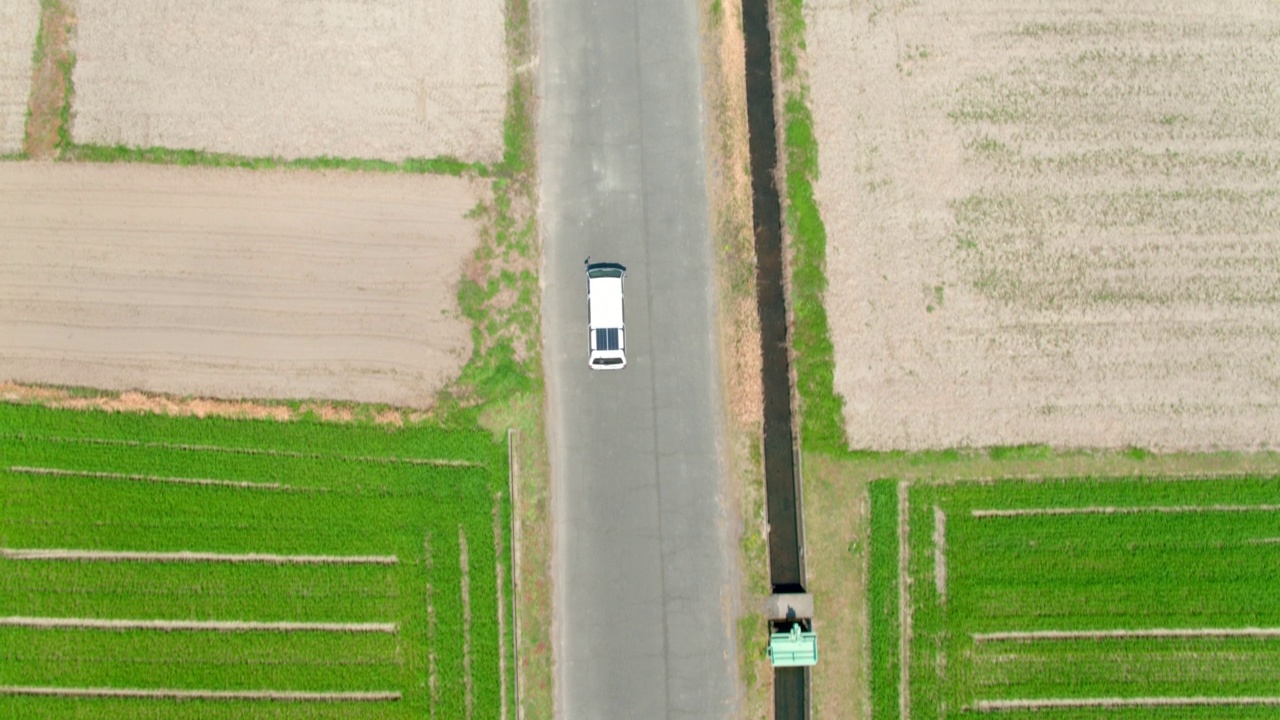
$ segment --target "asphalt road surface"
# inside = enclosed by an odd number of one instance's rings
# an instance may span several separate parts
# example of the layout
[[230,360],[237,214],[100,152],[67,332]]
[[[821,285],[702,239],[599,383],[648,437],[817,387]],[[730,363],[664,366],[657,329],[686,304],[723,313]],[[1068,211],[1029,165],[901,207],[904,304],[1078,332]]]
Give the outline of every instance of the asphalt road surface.
[[[737,591],[732,575],[732,544],[721,496],[723,443],[716,361],[712,257],[704,171],[697,4],[688,0],[548,0],[542,4],[539,68],[541,209],[546,251],[544,309],[553,485],[555,642],[557,716],[571,720],[735,717],[739,707],[732,615]],[[629,367],[620,371],[591,371],[587,366],[586,282],[583,259],[626,264],[626,339]]]

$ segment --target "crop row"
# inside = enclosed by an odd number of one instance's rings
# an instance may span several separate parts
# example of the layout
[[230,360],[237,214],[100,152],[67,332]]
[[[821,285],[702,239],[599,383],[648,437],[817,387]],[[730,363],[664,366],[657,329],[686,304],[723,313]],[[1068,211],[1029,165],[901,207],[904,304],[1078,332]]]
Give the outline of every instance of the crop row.
[[95,411],[69,412],[36,406],[0,403],[0,436],[10,437],[17,435],[71,438],[94,438],[252,449],[290,451],[326,457],[442,458],[471,461],[505,468],[505,449],[484,431],[437,428],[426,426],[399,428],[360,424],[337,424],[303,420],[292,422],[214,418],[171,417]]
[[[421,465],[356,462],[342,458],[308,458],[177,450],[173,448],[144,448],[76,442],[52,442],[30,436],[23,438],[5,438],[0,444],[0,470],[23,475],[8,468],[34,467],[75,472],[213,479],[233,482],[278,483],[296,489],[323,489],[330,492],[402,486],[401,492],[431,492],[435,485],[494,481],[494,470],[491,466]],[[145,481],[116,478],[116,482],[141,484]],[[44,481],[52,484],[67,478],[48,476]],[[405,479],[417,480],[417,484],[405,486]]]
[[350,634],[346,633],[170,633],[146,630],[118,631],[12,628],[0,628],[0,684],[81,687],[159,687],[201,689],[290,689],[320,691],[340,689],[378,690],[402,686],[403,682],[400,656],[406,648],[403,638],[381,633]]
[[875,480],[869,486],[871,515],[871,543],[869,563],[869,576],[870,640],[872,669],[870,675],[873,718],[889,718],[897,716],[899,708],[899,681],[900,669],[899,646],[899,539],[897,482],[890,479]]

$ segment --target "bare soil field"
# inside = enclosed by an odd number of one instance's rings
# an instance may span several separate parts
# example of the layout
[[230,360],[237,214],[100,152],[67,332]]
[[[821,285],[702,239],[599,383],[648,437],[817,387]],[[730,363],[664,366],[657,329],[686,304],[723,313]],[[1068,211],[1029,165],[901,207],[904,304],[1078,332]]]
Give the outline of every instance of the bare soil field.
[[478,185],[460,179],[410,175],[219,170],[131,165],[83,165],[0,163],[0,378],[21,382],[237,398],[314,398],[428,407],[437,389],[456,376],[471,351],[470,327],[457,311],[457,282],[479,241],[479,227],[464,217],[483,196]]
[[287,158],[326,156],[373,158],[388,160],[448,156],[471,162],[493,162],[501,157],[507,76],[503,0],[382,0],[372,3],[326,0],[268,2],[209,0],[78,0],[72,137],[76,143],[188,149]]
[[1280,445],[1280,25],[1280,4],[1255,1],[941,0],[806,2],[807,63],[822,172],[816,190],[828,234],[826,301],[836,359],[835,388],[844,398],[849,445],[878,450],[1045,443],[1069,447],[1146,447],[1160,450],[1255,449]]
[[38,0],[8,0],[0,4],[0,154],[18,153],[22,148],[25,121],[32,75],[32,58],[39,26],[40,4]]

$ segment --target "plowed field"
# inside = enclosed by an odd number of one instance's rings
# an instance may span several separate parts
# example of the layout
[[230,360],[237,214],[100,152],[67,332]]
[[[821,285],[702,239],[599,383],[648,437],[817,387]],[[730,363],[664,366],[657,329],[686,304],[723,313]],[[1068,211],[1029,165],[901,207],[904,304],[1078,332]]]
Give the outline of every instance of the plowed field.
[[138,165],[88,165],[0,163],[0,378],[17,381],[222,397],[343,399],[410,406],[429,406],[435,392],[458,372],[470,352],[469,327],[456,310],[457,282],[478,241],[478,228],[463,216],[481,199],[478,189],[466,180],[425,176],[195,169]]

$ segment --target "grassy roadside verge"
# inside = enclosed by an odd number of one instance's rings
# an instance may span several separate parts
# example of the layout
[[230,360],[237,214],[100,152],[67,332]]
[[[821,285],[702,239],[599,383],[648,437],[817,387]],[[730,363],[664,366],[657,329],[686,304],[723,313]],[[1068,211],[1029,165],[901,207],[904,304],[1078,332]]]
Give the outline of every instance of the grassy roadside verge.
[[706,102],[708,110],[708,186],[711,215],[710,220],[716,255],[721,391],[725,401],[728,483],[722,490],[738,533],[739,597],[740,610],[735,628],[739,679],[744,691],[742,717],[761,720],[772,716],[772,673],[765,653],[769,631],[762,607],[770,591],[761,440],[763,409],[761,378],[759,322],[755,291],[755,254],[752,219],[745,92],[745,57],[740,0],[703,0],[699,3]]

